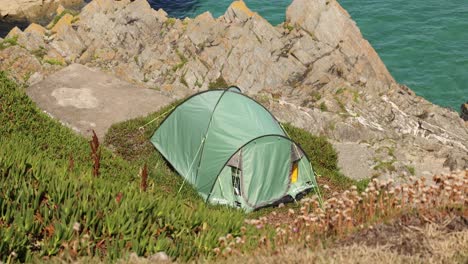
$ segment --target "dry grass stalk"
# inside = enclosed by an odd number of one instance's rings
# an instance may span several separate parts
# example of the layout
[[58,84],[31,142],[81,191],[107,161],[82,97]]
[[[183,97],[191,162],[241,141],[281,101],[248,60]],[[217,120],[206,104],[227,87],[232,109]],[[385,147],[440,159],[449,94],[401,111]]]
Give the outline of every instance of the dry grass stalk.
[[141,181],[140,188],[144,193],[146,190],[148,185],[147,181],[148,177],[148,173],[147,164],[145,163],[143,167],[140,171]]
[[98,177],[99,175],[100,165],[101,153],[100,144],[97,136],[94,130],[92,130],[93,135],[91,141],[89,141],[91,150],[91,158],[93,162],[93,168],[92,173],[94,177]]

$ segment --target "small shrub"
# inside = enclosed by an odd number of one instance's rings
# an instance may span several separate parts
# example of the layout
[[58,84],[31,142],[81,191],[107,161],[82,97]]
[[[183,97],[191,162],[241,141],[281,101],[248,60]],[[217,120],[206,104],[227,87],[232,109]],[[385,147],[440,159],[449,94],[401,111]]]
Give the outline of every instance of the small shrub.
[[176,24],[176,19],[174,18],[168,18],[165,23],[166,26],[174,26],[175,22]]
[[51,65],[55,65],[64,66],[64,63],[61,61],[57,59],[51,58],[47,59],[45,59],[44,62],[49,64]]
[[319,109],[323,112],[327,112],[328,111],[328,107],[326,106],[325,102],[322,102],[319,107],[321,108]]
[[358,91],[356,90],[354,90],[352,91],[353,95],[353,101],[356,103],[360,102],[359,101],[360,96]]
[[283,28],[289,31],[290,31],[294,30],[294,26],[292,24],[284,22],[286,23],[283,24]]
[[347,113],[347,112],[344,102],[337,97],[336,95],[334,98],[340,108],[341,112],[346,113]]
[[339,88],[335,93],[336,95],[343,94],[345,92],[346,88]]
[[215,82],[210,82],[208,88],[209,89],[223,89],[229,87],[229,86],[226,81],[221,74]]
[[[61,18],[67,14],[69,14],[73,16],[75,16],[79,13],[78,12],[66,9],[59,14],[54,17],[48,28],[48,29],[52,29],[60,20]],[[73,19],[72,22],[73,24]]]
[[173,66],[172,70],[175,72],[180,69],[184,67],[188,62],[188,60],[181,52],[177,50],[176,53],[180,59],[182,61],[179,63],[174,66]]
[[312,91],[310,94],[310,96],[312,100],[312,102],[316,102],[320,100],[322,98],[321,94],[317,91]]
[[4,39],[1,43],[0,41],[0,50],[2,50],[8,47],[14,46],[18,45],[18,36],[16,35],[12,36],[14,37]]
[[79,21],[81,19],[77,16],[73,18],[71,22],[73,24]]
[[381,170],[391,172],[395,172],[396,170],[395,166],[393,165],[396,161],[397,160],[385,161],[377,160],[377,165],[376,165],[372,168],[375,170]]
[[180,77],[180,82],[185,86],[188,88],[189,88],[189,86],[185,78],[185,75],[184,75]]
[[406,166],[406,168],[410,174],[414,176],[415,174],[415,168],[412,166]]
[[41,47],[35,50],[31,51],[31,54],[35,56],[40,60],[42,60],[47,53],[46,49],[42,46]]

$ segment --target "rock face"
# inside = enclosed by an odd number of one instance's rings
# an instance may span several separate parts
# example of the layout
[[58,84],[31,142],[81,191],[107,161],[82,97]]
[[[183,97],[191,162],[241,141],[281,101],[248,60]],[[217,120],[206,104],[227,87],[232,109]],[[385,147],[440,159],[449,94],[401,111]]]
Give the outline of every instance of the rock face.
[[107,130],[112,124],[145,115],[156,111],[163,105],[169,102],[169,98],[163,95],[158,91],[147,89],[137,85],[127,83],[101,71],[92,69],[79,64],[72,64],[27,89],[27,93],[36,103],[42,109],[76,131],[83,134],[88,134],[94,129],[99,138],[103,138]]
[[57,9],[60,5],[64,7],[76,7],[81,5],[85,2],[82,0],[2,0],[0,6],[0,20],[17,21],[31,21],[36,22],[44,18],[50,17],[54,15]]
[[466,103],[461,105],[461,115],[460,115],[463,120],[468,121],[468,100]]
[[[348,175],[356,178],[405,176],[430,174],[468,167],[468,128],[457,113],[434,105],[415,94],[409,88],[396,83],[375,51],[362,35],[346,11],[334,0],[294,0],[288,9],[286,22],[276,27],[251,10],[241,1],[235,1],[222,17],[214,18],[209,12],[192,19],[180,20],[168,17],[163,10],[154,11],[145,0],[94,0],[76,16],[64,16],[52,27],[43,30],[36,26],[28,30],[11,32],[6,39],[15,37],[19,45],[6,46],[0,53],[0,70],[8,68],[15,79],[23,81],[30,76],[33,82],[71,63],[77,63],[105,70],[128,82],[160,90],[175,99],[221,84],[236,85],[270,109],[282,122],[290,122],[311,132],[329,137],[340,152],[340,164]],[[21,59],[27,62],[17,66],[13,57],[21,53]]]

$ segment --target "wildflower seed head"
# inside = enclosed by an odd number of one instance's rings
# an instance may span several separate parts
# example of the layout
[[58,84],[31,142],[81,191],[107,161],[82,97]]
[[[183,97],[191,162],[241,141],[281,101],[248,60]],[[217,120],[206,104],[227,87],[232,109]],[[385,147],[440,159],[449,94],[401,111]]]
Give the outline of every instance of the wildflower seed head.
[[80,230],[80,223],[76,222],[75,222],[73,226],[73,230],[77,232],[81,231]]

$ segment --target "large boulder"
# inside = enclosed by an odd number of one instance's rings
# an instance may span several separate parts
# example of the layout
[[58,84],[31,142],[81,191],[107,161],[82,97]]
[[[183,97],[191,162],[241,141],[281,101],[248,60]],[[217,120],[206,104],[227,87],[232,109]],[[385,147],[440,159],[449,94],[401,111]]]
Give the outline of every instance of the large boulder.
[[365,40],[356,24],[351,18],[347,11],[342,8],[336,0],[296,0],[287,8],[286,21],[293,26],[298,27],[306,31],[320,42],[326,44],[330,47],[339,50],[341,56],[353,63],[353,71],[350,71],[346,77],[351,83],[356,83],[363,78],[376,83],[374,85],[380,87],[390,87],[395,81],[378,55],[366,39]]

